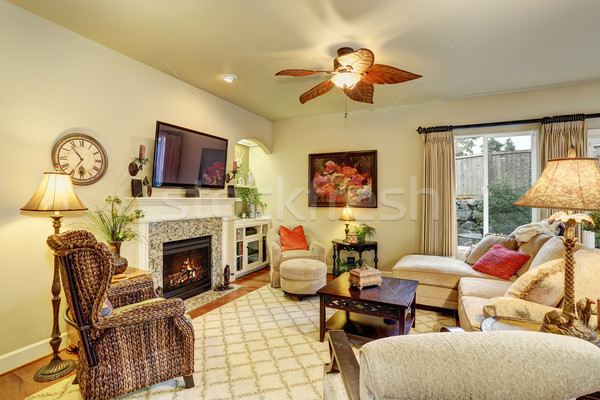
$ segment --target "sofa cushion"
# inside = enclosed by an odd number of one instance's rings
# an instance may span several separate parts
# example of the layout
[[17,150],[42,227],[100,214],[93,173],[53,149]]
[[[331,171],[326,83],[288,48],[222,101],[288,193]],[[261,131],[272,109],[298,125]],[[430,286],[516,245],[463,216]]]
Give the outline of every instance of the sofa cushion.
[[282,252],[293,250],[308,250],[308,246],[302,225],[299,225],[294,228],[290,230],[284,226],[280,226],[281,248]]
[[546,313],[553,310],[557,310],[556,308],[515,298],[511,297],[498,297],[487,301],[487,302],[483,307],[483,314],[485,318],[492,317],[498,319],[502,319],[514,321],[532,322],[541,324]]
[[493,245],[497,244],[501,245],[510,250],[516,250],[518,246],[517,241],[513,238],[506,236],[494,234],[487,234],[483,239],[465,254],[465,262],[470,265],[474,265],[482,256],[488,252]]
[[281,262],[288,260],[299,258],[319,260],[319,255],[308,250],[290,250],[282,252],[281,257]]
[[473,267],[475,270],[502,278],[507,280],[521,268],[530,257],[529,255],[519,253],[515,251],[507,249],[503,246],[498,244],[494,244],[491,249],[478,260]]
[[495,297],[504,296],[507,290],[512,284],[512,282],[503,280],[468,277],[460,278],[459,285],[459,296],[472,296],[485,298],[489,299]]
[[530,266],[538,252],[544,244],[554,236],[547,234],[538,234],[528,241],[519,245],[518,252],[525,254],[529,254],[530,258],[516,273],[517,276],[521,276],[529,270]]
[[505,296],[517,298],[554,307],[559,303],[564,294],[564,260],[557,259],[549,261],[529,271],[517,279],[509,288],[506,292]]
[[462,328],[467,331],[480,331],[482,322],[486,318],[483,313],[483,307],[491,300],[487,298],[471,296],[461,296],[459,299],[459,305],[458,310],[460,323]]
[[563,399],[572,398],[600,390],[600,383],[593,371],[600,369],[600,350],[591,344],[577,338],[533,332],[500,331],[480,333],[454,333],[450,334],[434,333],[393,337],[373,341],[361,347],[360,366],[360,400],[381,399],[503,399],[507,400],[534,399]]
[[[540,248],[528,269],[532,269],[545,263],[548,261],[556,259],[564,259],[565,255],[564,245],[562,241],[561,237],[553,237],[544,243],[544,245]],[[583,246],[578,242],[575,247],[575,251],[580,250]]]
[[575,302],[585,297],[586,297],[595,301],[600,295],[600,250],[596,249],[586,248],[576,252],[574,256],[575,258],[575,277],[574,281],[575,287]]

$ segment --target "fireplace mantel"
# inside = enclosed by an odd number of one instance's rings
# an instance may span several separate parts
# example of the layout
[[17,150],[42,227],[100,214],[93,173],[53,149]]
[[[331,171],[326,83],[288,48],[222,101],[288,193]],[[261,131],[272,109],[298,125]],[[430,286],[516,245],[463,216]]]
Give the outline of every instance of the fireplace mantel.
[[136,198],[134,207],[143,211],[145,216],[140,222],[141,224],[169,220],[198,219],[202,218],[221,217],[227,220],[234,218],[233,210],[234,198],[202,198],[167,197],[163,198]]

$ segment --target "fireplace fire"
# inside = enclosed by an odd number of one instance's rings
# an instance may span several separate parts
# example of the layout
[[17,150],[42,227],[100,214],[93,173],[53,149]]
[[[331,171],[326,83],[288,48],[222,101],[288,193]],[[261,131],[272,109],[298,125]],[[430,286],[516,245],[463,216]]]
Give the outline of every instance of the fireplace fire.
[[211,271],[212,267],[211,256],[211,236],[204,236],[202,237],[163,243],[163,296],[166,298],[179,297],[184,299],[193,296],[211,289]]

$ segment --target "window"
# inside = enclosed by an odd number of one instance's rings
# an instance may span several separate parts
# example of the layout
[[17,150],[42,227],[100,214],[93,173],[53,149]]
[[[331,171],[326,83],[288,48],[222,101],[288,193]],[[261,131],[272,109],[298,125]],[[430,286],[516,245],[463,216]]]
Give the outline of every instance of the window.
[[525,131],[500,134],[472,136],[455,135],[456,195],[458,246],[467,246],[477,243],[486,233],[510,234],[517,226],[529,223],[533,220],[533,211],[529,208],[516,207],[511,204],[522,196],[533,184],[533,176],[537,178],[536,169],[537,162],[535,148],[536,131]]
[[[600,159],[600,129],[593,129],[588,131],[588,157],[591,157]],[[596,227],[593,231],[583,231],[583,244],[590,247],[600,248],[600,230],[596,230],[600,227]],[[592,214],[599,214],[597,213],[589,213]]]

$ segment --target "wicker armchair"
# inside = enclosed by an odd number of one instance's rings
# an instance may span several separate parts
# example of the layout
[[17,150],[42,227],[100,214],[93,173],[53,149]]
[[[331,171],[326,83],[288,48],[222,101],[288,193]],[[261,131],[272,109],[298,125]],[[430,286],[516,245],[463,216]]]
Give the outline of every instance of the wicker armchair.
[[[182,300],[177,298],[167,300],[156,297],[151,276],[142,276],[110,285],[114,269],[114,260],[107,246],[98,242],[92,234],[81,229],[51,236],[46,240],[58,259],[66,300],[79,334],[79,362],[77,368],[77,379],[84,399],[109,399],[183,375],[187,387],[193,387],[194,349],[194,331],[191,322],[184,316],[185,308]],[[102,316],[101,311],[107,296],[115,309],[111,314]]]

